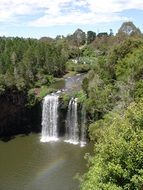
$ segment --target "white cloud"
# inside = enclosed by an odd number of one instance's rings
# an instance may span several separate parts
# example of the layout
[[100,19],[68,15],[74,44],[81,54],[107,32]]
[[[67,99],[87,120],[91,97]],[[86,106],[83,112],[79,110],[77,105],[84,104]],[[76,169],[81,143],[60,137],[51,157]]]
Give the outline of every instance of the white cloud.
[[46,15],[36,20],[29,23],[32,26],[39,26],[37,27],[46,26],[62,25],[71,24],[91,24],[104,23],[116,21],[127,20],[127,18],[125,17],[121,17],[115,14],[101,14],[85,13],[75,12],[73,15],[73,11],[70,15],[69,13],[68,16],[60,15],[53,17],[49,17],[51,16]]
[[[76,24],[87,24],[94,23],[92,24],[109,22],[122,20],[126,20],[128,18],[120,16],[122,11],[130,9],[143,9],[143,1],[141,0],[85,0],[0,0],[0,21],[3,22],[16,21],[21,24],[21,16],[28,16],[28,21],[25,21],[27,25],[32,26],[51,26],[55,25]],[[36,20],[32,20],[31,16],[35,16]]]
[[105,2],[105,0],[101,0],[95,1],[90,0],[87,2],[90,2],[89,5],[92,11],[99,13],[103,12],[104,13],[119,12],[130,9],[143,9],[143,1],[141,0],[109,0]]

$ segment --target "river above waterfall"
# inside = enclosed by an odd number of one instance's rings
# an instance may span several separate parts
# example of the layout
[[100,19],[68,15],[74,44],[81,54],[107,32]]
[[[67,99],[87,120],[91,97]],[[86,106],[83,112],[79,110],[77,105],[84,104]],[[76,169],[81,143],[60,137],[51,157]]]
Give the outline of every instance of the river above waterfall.
[[62,140],[57,142],[47,143],[40,143],[40,134],[31,134],[27,136],[19,136],[7,142],[0,141],[0,149],[1,153],[0,158],[0,190],[78,190],[79,185],[79,181],[73,177],[78,173],[83,174],[86,170],[86,160],[83,159],[85,153],[91,151],[91,145],[89,144],[82,148],[78,145],[74,145],[62,142]]
[[61,80],[56,81],[55,83],[51,85],[51,87],[58,90],[65,91],[70,93],[74,91],[79,91],[81,88],[82,82],[85,77],[85,76],[84,72],[83,74],[77,74],[73,76],[69,77],[66,76]]

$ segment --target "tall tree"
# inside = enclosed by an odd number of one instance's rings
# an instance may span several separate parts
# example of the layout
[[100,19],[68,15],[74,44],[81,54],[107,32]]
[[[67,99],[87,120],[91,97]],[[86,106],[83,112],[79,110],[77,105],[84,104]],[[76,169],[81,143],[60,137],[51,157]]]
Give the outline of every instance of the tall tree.
[[92,31],[88,31],[87,34],[87,44],[89,44],[94,41],[96,37],[96,33]]
[[84,33],[81,29],[77,29],[73,34],[72,37],[73,35],[73,40],[76,46],[78,46],[78,47],[85,44],[86,38],[85,31]]
[[141,36],[141,32],[139,28],[136,27],[133,23],[134,22],[124,22],[121,26],[119,30],[118,31],[117,35],[120,36]]

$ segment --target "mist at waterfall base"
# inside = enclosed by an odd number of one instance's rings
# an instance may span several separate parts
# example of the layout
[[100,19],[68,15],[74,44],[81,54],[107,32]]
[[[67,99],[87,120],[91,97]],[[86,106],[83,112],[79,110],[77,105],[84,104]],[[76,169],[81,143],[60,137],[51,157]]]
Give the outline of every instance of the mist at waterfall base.
[[[82,147],[86,144],[86,114],[84,106],[82,107],[81,118],[81,125],[79,128],[78,119],[78,107],[77,98],[73,98],[73,96],[69,102],[67,113],[65,131],[65,138],[64,142],[74,144],[80,144],[81,148]],[[58,127],[59,127],[58,122],[60,119],[58,116],[58,115],[59,95],[55,93],[56,94],[47,95],[44,99],[43,103],[42,120],[42,127],[41,142],[47,142],[58,141],[58,135],[59,137],[58,130],[59,132]]]

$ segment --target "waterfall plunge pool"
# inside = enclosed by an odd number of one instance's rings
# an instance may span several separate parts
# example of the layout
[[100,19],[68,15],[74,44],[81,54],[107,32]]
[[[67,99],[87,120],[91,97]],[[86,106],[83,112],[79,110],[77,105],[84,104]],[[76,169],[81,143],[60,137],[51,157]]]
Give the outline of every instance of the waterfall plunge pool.
[[[73,117],[67,117],[68,122],[72,128],[70,130],[67,125],[66,140],[69,142],[73,142],[73,144],[68,143],[64,142],[64,139],[60,140],[60,137],[57,142],[49,142],[49,137],[57,140],[58,135],[56,130],[57,124],[56,118],[57,114],[56,111],[57,109],[56,102],[53,106],[53,101],[49,100],[47,103],[50,110],[45,109],[45,113],[47,112],[50,117],[48,117],[43,113],[43,127],[46,126],[42,133],[43,139],[41,140],[48,143],[40,142],[41,134],[31,134],[27,136],[17,136],[13,139],[7,142],[0,141],[0,149],[1,153],[0,158],[0,190],[79,190],[79,181],[73,177],[78,173],[83,174],[86,170],[86,162],[87,162],[84,158],[85,153],[91,152],[93,148],[90,143],[84,146],[85,142],[84,136],[85,131],[81,129],[81,134],[82,138],[80,140],[81,144],[75,145],[79,140],[77,134],[78,133],[76,125],[77,119],[76,111],[77,113],[76,99],[71,104],[71,109],[69,105],[69,112]],[[84,75],[78,75],[65,79],[65,83],[62,84],[59,89],[63,88],[65,90],[70,93],[74,90],[79,90],[81,86],[82,80],[84,77]],[[83,122],[83,128],[86,123],[85,113],[82,110]],[[46,127],[47,123],[51,123],[49,128]],[[85,147],[81,148],[80,145]]]
[[31,134],[27,136],[19,136],[7,142],[0,141],[0,149],[1,153],[0,158],[0,190],[79,190],[79,181],[73,177],[78,173],[83,174],[86,170],[86,162],[87,162],[84,158],[85,153],[90,152],[92,148],[91,144],[87,144],[86,146],[81,148],[79,145],[74,145],[63,142],[62,140],[57,142],[41,143],[40,140],[40,134]]

